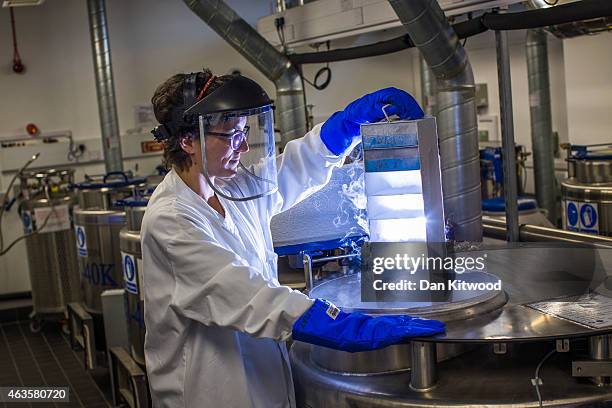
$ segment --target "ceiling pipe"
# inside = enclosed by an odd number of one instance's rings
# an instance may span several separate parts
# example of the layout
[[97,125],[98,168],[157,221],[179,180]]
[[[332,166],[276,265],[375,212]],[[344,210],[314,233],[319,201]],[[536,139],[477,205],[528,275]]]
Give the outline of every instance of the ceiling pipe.
[[100,120],[102,141],[106,172],[123,171],[123,165],[121,143],[118,121],[111,57],[105,5],[105,0],[88,0],[87,4],[91,37],[98,106]]
[[275,102],[278,121],[281,134],[281,147],[291,140],[301,137],[307,132],[307,118],[305,96],[302,78],[296,66],[291,63],[287,57],[278,51],[250,25],[238,15],[223,0],[184,0],[187,6],[219,35],[269,79],[276,85],[276,98]]
[[534,166],[534,175],[536,196],[539,206],[547,210],[547,217],[556,226],[559,213],[558,208],[554,162],[554,151],[549,71],[547,44],[547,33],[541,29],[536,30],[528,30],[526,46],[531,127],[531,132]]
[[472,70],[465,51],[461,45],[455,32],[449,24],[437,1],[433,0],[388,0],[406,29],[413,42],[419,49],[438,80],[437,119],[445,213],[454,229],[454,240],[478,242],[482,240],[480,170],[480,165],[478,145],[474,79]]

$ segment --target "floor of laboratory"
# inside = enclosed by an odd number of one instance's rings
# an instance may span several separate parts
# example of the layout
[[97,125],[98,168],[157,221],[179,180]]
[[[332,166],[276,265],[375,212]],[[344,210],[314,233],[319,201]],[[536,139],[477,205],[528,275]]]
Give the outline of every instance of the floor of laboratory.
[[[62,333],[60,325],[52,322],[46,323],[38,333],[32,333],[30,329],[30,322],[18,313],[19,321],[0,321],[0,380],[0,387],[13,386],[70,386],[70,403],[0,403],[0,408],[9,407],[25,407],[30,406],[38,408],[49,407],[69,407],[106,408],[111,407],[111,388],[107,369],[98,369],[88,373],[84,368],[82,353],[73,351],[66,335]],[[5,308],[3,315],[8,312]]]

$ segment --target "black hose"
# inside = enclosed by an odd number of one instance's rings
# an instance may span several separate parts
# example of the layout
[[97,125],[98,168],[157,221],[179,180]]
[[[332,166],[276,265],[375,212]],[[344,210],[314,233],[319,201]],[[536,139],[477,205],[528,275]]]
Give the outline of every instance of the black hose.
[[[334,62],[389,54],[407,49],[415,46],[407,34],[406,35],[388,40],[362,46],[332,50],[323,52],[318,52],[295,54],[288,55],[288,58],[295,64],[305,64]],[[480,19],[472,19],[452,25],[459,38],[467,38],[481,33],[487,31],[487,28]]]
[[579,21],[612,16],[612,1],[608,0],[583,0],[579,2],[564,4],[553,7],[514,13],[506,13],[502,14],[488,13],[484,14],[481,18],[483,25],[492,30],[507,30],[530,29]]
[[291,54],[287,56],[293,64],[307,64],[333,62],[383,55],[400,51],[414,46],[407,34],[403,36],[389,40],[366,45],[348,48],[344,48],[327,51],[296,54]]
[[[389,54],[413,47],[415,47],[408,35],[406,35],[388,40],[362,46],[332,50],[323,52],[316,52],[287,55],[294,64],[304,64],[334,62]],[[487,29],[479,19],[473,19],[455,24],[451,27],[453,27],[459,38],[466,38],[487,31]]]
[[[452,25],[458,37],[463,39],[482,33],[488,30],[505,30],[528,29],[612,16],[612,0],[583,0],[581,1],[548,8],[515,13],[485,13],[481,17],[472,19]],[[407,34],[396,38],[367,45],[320,52],[293,54],[287,56],[291,62],[298,65],[303,64],[334,62],[388,54],[415,47]]]
[[486,32],[488,29],[482,22],[481,18],[475,18],[451,25],[460,39],[466,38]]

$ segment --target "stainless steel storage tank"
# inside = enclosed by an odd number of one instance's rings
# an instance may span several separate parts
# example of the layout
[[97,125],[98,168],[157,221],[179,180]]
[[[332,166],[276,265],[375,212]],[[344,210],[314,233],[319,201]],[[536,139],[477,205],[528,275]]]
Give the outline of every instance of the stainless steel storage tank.
[[39,331],[41,322],[50,318],[65,319],[66,304],[79,299],[79,282],[77,273],[76,251],[72,225],[73,206],[76,200],[71,187],[74,180],[74,169],[44,169],[24,172],[20,176],[23,199],[20,204],[20,211],[26,236],[25,241],[27,251],[33,302],[33,315],[30,327],[32,331]]
[[[447,324],[446,333],[430,337],[425,337],[375,351],[348,353],[298,342],[293,343],[290,355],[298,408],[323,407],[353,408],[494,407],[514,407],[561,406],[584,407],[605,406],[612,398],[612,389],[608,386],[610,379],[591,378],[590,382],[581,377],[591,376],[574,367],[603,358],[602,350],[609,350],[611,325],[586,326],[581,319],[593,312],[574,313],[575,322],[562,315],[563,306],[545,299],[565,300],[568,304],[586,293],[591,282],[597,282],[602,272],[612,276],[612,258],[593,248],[542,243],[531,247],[522,244],[458,253],[461,256],[486,257],[486,272],[475,274],[476,281],[501,280],[502,291],[454,291],[450,302],[430,303],[360,302],[361,283],[359,273],[327,281],[311,290],[310,296],[327,299],[347,312],[358,311],[374,315],[389,314],[405,314],[442,320]],[[543,367],[541,381],[541,405],[533,381],[535,369],[546,355],[552,356]],[[601,310],[607,306],[605,302],[598,306],[593,299],[589,306]],[[471,281],[467,272],[460,275],[462,280]],[[543,305],[551,306],[551,312],[543,312]]]
[[125,223],[126,215],[122,208],[114,204],[119,200],[132,194],[132,190],[143,183],[144,179],[131,179],[122,173],[110,173],[100,178],[90,178],[84,182],[77,185],[79,208],[74,210],[76,242],[82,294],[83,309],[93,317],[96,349],[105,350],[104,324],[103,326],[101,296],[102,292],[108,289],[117,289],[123,287],[122,259],[119,244],[119,234]]
[[145,364],[144,351],[145,328],[144,319],[144,299],[143,276],[140,231],[142,220],[148,202],[147,198],[136,197],[126,199],[117,203],[125,208],[127,225],[120,232],[120,245],[124,277],[124,286],[126,294],[126,300],[128,320],[128,330],[130,345],[130,353],[132,357],[142,368]]
[[612,236],[612,144],[579,146],[575,145],[565,146],[568,151],[568,177],[562,184],[563,228],[568,230],[608,236]]
[[[138,405],[148,407],[152,406],[147,384],[144,351],[145,330],[144,315],[144,295],[142,257],[140,241],[140,229],[149,198],[158,184],[162,181],[163,176],[157,177],[147,177],[146,185],[134,191],[134,196],[116,202],[117,206],[121,206],[125,209],[126,217],[126,225],[120,232],[120,244],[124,277],[124,288],[129,346],[129,355],[124,358],[119,358],[120,353],[128,353],[128,350],[115,348],[111,350],[111,359],[117,366],[118,371],[131,376],[129,389],[122,389],[122,393],[127,400],[140,401],[144,405]],[[137,381],[132,375],[136,363],[142,370],[144,381]]]

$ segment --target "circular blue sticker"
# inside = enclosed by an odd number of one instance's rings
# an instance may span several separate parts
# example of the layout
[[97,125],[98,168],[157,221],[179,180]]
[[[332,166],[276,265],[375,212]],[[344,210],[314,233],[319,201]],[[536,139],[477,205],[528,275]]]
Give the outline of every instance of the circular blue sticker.
[[76,236],[77,234],[77,243],[79,248],[84,248],[85,244],[85,235],[83,230],[82,227],[78,226],[77,229]]
[[578,222],[578,210],[576,204],[570,201],[567,205],[567,216],[568,222],[570,226],[576,226]]
[[134,279],[135,275],[135,269],[133,260],[132,260],[131,256],[127,255],[129,256],[125,256],[124,261],[124,267],[126,275],[126,280],[131,283]]
[[587,228],[591,228],[595,226],[597,222],[597,213],[594,207],[590,204],[582,204],[580,211],[580,217],[583,227]]
[[28,212],[24,212],[23,215],[22,219],[23,223],[26,228],[31,226],[31,218]]

